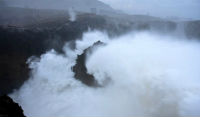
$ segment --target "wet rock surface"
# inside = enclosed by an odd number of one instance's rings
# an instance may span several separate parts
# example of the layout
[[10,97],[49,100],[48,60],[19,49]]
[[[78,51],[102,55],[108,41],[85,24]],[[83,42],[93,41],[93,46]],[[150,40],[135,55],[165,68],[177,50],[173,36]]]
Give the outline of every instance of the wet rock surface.
[[79,80],[83,83],[89,86],[96,87],[100,87],[100,86],[95,79],[94,76],[88,73],[87,74],[87,69],[85,64],[86,62],[86,58],[88,53],[92,51],[95,47],[99,46],[103,46],[106,45],[102,42],[99,41],[95,43],[91,46],[84,50],[82,54],[77,57],[75,66],[72,67],[72,70],[75,74],[75,78]]

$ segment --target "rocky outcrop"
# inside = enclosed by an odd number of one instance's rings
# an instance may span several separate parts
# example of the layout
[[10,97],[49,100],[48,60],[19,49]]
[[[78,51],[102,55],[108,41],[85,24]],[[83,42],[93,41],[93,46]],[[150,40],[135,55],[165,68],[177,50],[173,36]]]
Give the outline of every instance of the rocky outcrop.
[[96,87],[100,87],[100,86],[95,79],[93,75],[87,73],[87,69],[85,65],[87,54],[87,53],[91,52],[94,48],[98,46],[102,46],[105,45],[105,44],[99,41],[95,43],[91,46],[84,50],[82,54],[77,57],[75,66],[72,67],[72,71],[76,74],[74,75],[76,79],[80,80],[80,81],[88,86]]
[[4,96],[0,96],[0,117],[25,117],[23,113],[23,112],[22,108],[9,97],[5,95]]

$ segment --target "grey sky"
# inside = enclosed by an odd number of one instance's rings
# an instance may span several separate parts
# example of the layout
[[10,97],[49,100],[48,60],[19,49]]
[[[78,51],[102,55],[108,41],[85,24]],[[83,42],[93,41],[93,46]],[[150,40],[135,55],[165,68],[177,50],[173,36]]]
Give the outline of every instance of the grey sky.
[[155,16],[167,17],[170,16],[176,17],[187,18],[200,19],[200,0],[98,0],[108,4],[114,8],[117,9],[121,10],[127,13],[134,14],[149,14]]

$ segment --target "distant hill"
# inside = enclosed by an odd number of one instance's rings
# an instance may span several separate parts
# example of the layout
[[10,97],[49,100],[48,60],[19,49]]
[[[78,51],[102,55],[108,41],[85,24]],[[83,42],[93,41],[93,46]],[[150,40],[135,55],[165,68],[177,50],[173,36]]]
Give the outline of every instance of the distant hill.
[[44,9],[55,9],[64,10],[73,9],[77,11],[86,12],[95,12],[99,10],[100,11],[105,11],[114,12],[114,11],[109,5],[105,4],[104,3],[97,0],[58,0],[60,1],[54,0],[3,0],[10,6],[26,8]]

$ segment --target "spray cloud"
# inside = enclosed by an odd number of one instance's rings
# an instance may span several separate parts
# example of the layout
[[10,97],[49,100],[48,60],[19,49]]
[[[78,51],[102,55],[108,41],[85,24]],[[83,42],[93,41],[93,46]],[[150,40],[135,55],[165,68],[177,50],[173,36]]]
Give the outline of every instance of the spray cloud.
[[73,8],[71,8],[68,10],[70,18],[69,20],[73,22],[76,20],[76,14]]
[[[155,35],[153,34],[144,32],[135,34],[131,33],[125,35],[111,40],[105,33],[95,31],[85,33],[82,40],[76,42],[76,50],[70,50],[67,43],[64,49],[66,53],[65,55],[61,55],[52,50],[42,55],[38,61],[34,60],[30,62],[30,68],[32,68],[32,76],[21,88],[10,95],[13,99],[21,105],[24,110],[26,116],[164,116],[175,116],[200,115],[199,104],[200,106],[200,78],[200,61],[200,43],[195,41],[182,40],[171,37]],[[75,62],[77,54],[81,54],[83,50],[99,40],[107,44],[105,46],[99,47],[87,56],[86,66],[89,73],[94,75],[99,84],[103,84],[104,81],[109,81],[105,86],[98,88],[89,87],[83,84],[74,78],[74,74],[71,69]]]

